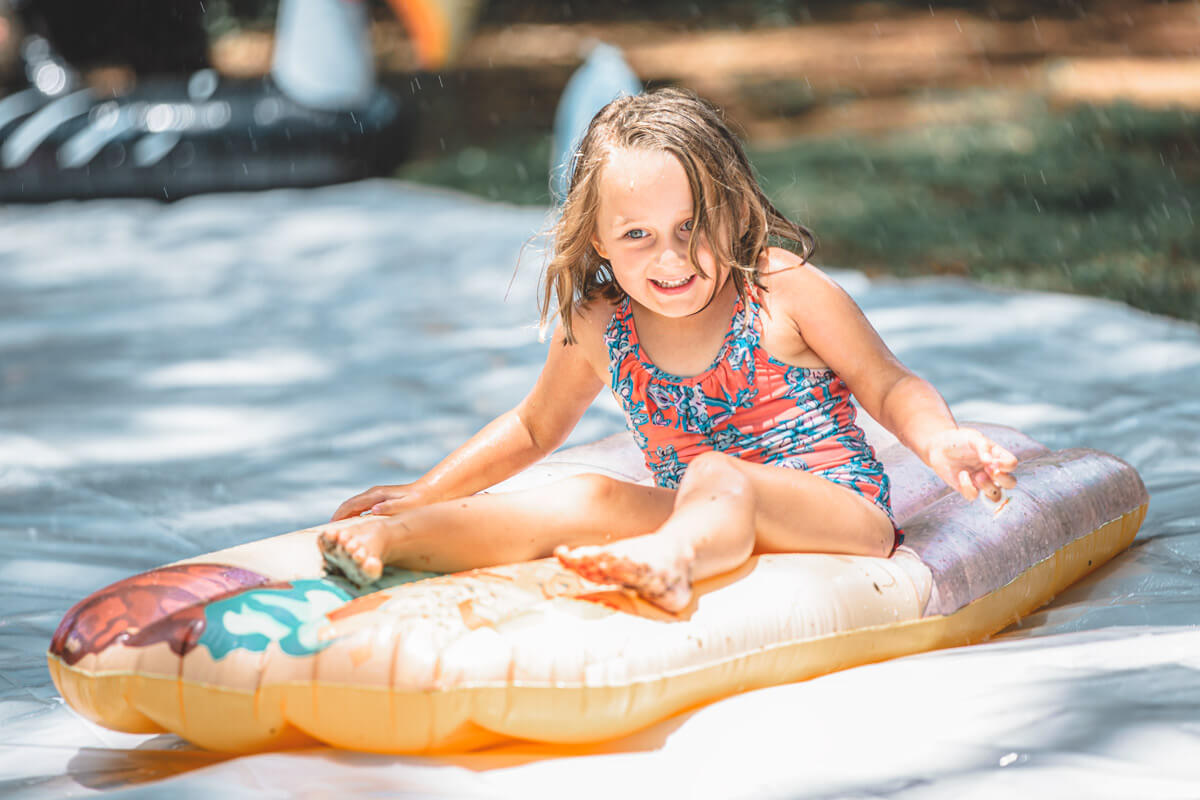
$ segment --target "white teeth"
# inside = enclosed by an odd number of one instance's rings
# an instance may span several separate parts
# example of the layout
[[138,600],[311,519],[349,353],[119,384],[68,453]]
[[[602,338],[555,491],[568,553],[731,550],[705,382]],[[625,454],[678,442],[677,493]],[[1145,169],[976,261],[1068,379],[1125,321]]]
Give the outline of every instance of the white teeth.
[[651,279],[655,284],[663,288],[677,288],[683,286],[691,280],[691,276],[683,278],[676,281],[666,281]]

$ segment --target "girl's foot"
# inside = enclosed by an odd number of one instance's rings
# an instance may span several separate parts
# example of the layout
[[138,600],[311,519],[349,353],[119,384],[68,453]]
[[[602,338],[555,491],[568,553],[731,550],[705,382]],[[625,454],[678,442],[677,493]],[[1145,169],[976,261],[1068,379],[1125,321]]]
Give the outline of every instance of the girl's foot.
[[690,605],[692,594],[692,568],[694,553],[690,545],[682,544],[672,537],[655,534],[650,534],[620,541],[612,545],[569,548],[560,545],[555,551],[555,555],[563,565],[587,579],[597,583],[617,584],[634,591],[645,600],[673,613],[680,611]]
[[382,521],[372,520],[353,525],[323,530],[318,537],[318,544],[327,565],[346,576],[352,582],[360,586],[365,586],[378,580],[382,575],[385,554],[392,534]]

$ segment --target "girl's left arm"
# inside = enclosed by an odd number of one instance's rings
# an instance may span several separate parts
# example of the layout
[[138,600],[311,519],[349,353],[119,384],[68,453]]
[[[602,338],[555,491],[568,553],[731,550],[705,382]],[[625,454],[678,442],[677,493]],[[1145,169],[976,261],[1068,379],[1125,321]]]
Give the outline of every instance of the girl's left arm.
[[1018,462],[1012,454],[974,429],[959,427],[942,396],[931,384],[908,369],[891,352],[855,302],[837,283],[811,265],[803,264],[790,269],[780,288],[786,288],[784,302],[807,346],[845,381],[862,408],[889,430],[953,488],[972,501],[982,492],[997,500],[1001,489],[1016,486],[1011,472]]

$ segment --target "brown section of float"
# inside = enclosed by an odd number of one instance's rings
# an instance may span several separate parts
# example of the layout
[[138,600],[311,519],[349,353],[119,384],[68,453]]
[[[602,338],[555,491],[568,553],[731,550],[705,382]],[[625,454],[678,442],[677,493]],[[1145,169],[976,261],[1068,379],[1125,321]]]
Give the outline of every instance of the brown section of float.
[[149,676],[132,672],[95,672],[48,654],[51,675],[70,705],[102,725],[132,732],[171,730],[204,747],[229,752],[249,752],[306,745],[318,740],[335,746],[384,753],[467,751],[513,737],[560,743],[596,741],[629,733],[663,718],[733,693],[811,678],[826,673],[919,652],[979,642],[1031,612],[1129,546],[1146,515],[1145,503],[1031,566],[1006,585],[945,616],[936,616],[772,645],[700,667],[615,685],[539,684],[460,686],[447,690],[407,691],[320,681],[318,659],[276,659],[311,675],[263,675],[258,690],[237,691],[173,676]]
[[[143,631],[169,616],[190,608],[195,608],[223,594],[264,584],[269,580],[253,570],[217,563],[205,562],[165,566],[121,580],[89,596],[72,607],[63,618],[51,641],[50,652],[70,664],[76,664],[87,655],[99,653],[111,646],[139,636]],[[200,634],[194,627],[203,623],[202,610],[198,618],[189,621],[186,631],[160,629],[160,633],[174,641],[180,655],[186,652],[187,642]],[[144,636],[145,644],[153,640]]]

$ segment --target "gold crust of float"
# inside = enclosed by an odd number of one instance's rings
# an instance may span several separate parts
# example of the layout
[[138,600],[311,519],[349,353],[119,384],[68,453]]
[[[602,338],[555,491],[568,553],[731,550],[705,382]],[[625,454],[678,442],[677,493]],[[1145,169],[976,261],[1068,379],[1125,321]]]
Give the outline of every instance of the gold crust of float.
[[[85,716],[109,728],[136,733],[172,731],[201,746],[223,752],[244,753],[325,743],[344,748],[383,753],[425,753],[469,750],[514,738],[566,744],[597,741],[624,735],[675,714],[739,692],[812,678],[839,670],[921,652],[979,642],[1030,613],[1131,545],[1148,509],[1144,503],[1030,566],[1006,585],[949,614],[868,627],[773,644],[698,667],[615,685],[502,684],[413,691],[322,682],[289,682],[265,686],[252,692],[217,687],[190,680],[128,672],[95,673],[47,656],[52,677],[69,704]],[[204,703],[186,703],[188,694],[202,696]]]

